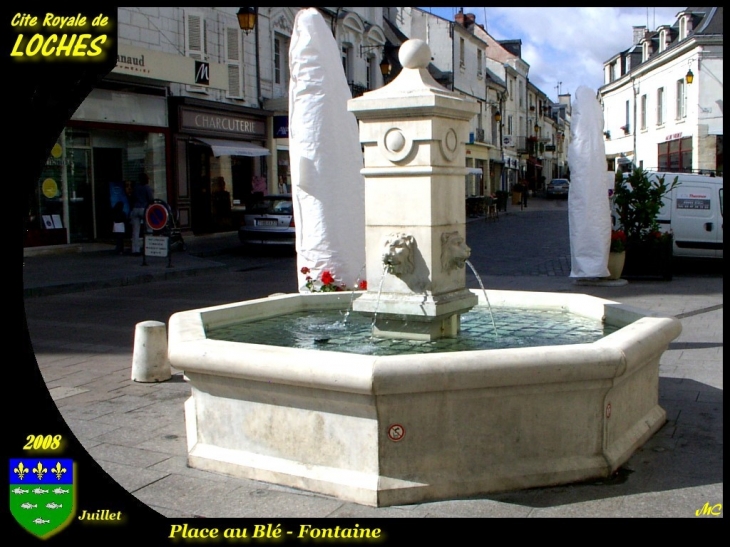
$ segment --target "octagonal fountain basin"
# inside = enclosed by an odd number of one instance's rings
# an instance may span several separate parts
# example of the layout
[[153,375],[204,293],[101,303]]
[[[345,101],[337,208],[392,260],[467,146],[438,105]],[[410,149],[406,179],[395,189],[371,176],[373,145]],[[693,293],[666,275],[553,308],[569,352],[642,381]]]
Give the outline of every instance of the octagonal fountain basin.
[[[659,358],[681,331],[680,321],[588,295],[507,291],[473,291],[480,300],[476,309],[462,316],[462,330],[468,329],[468,315],[480,312],[484,336],[494,338],[496,349],[479,349],[452,338],[453,351],[428,345],[398,354],[358,354],[332,350],[336,336],[313,334],[310,347],[277,347],[288,328],[276,325],[287,316],[329,313],[343,321],[358,294],[344,293],[290,294],[176,313],[170,318],[168,348],[171,366],[184,371],[192,390],[185,406],[189,466],[201,469],[303,489],[371,506],[385,506],[464,497],[494,492],[568,483],[609,476],[663,425],[666,415],[658,403]],[[551,345],[499,347],[520,332],[499,325],[516,322],[512,314],[524,311],[572,317],[568,322],[518,317],[529,340],[537,331],[554,329],[565,331],[567,338]],[[269,344],[214,339],[240,326],[253,332],[265,325]],[[340,345],[350,348],[369,345],[355,334]],[[571,332],[580,329],[589,341],[576,344]]]

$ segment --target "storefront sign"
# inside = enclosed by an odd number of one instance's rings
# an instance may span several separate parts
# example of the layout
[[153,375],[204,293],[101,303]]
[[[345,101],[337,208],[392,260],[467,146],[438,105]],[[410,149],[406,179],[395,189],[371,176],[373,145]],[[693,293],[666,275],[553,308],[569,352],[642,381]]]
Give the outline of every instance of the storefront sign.
[[220,63],[197,61],[191,57],[161,52],[123,44],[118,44],[117,64],[112,72],[116,74],[124,74],[162,81],[192,85],[202,85],[213,88],[228,90],[227,67]]
[[274,125],[274,138],[288,138],[289,136],[288,124],[289,122],[288,116],[283,116],[279,115],[273,117]]
[[180,122],[181,130],[188,131],[205,131],[240,135],[265,137],[265,126],[264,121],[246,117],[182,108],[181,113]]

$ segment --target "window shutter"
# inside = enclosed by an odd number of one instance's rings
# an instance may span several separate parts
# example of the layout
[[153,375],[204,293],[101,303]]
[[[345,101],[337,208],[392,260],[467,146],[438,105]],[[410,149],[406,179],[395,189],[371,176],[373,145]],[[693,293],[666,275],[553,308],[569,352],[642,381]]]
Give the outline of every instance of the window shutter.
[[[197,60],[207,60],[206,47],[205,21],[201,15],[197,13],[185,13],[185,35],[186,55]],[[187,85],[186,89],[191,92],[208,94],[208,90],[205,86]]]
[[228,79],[228,90],[227,97],[241,99],[243,98],[243,89],[242,75],[243,71],[242,58],[242,47],[240,37],[241,31],[237,28],[229,26],[226,30],[226,59]]

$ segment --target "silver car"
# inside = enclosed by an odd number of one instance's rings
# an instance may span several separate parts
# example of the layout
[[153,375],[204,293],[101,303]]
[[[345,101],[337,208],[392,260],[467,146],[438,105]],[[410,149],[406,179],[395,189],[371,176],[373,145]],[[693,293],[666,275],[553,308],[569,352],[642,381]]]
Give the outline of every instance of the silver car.
[[568,179],[553,179],[547,184],[546,191],[546,198],[551,199],[555,197],[568,197],[570,183],[569,183]]
[[238,232],[241,243],[245,245],[278,245],[295,246],[295,230],[293,212],[293,204],[291,195],[270,195],[254,199],[247,203]]

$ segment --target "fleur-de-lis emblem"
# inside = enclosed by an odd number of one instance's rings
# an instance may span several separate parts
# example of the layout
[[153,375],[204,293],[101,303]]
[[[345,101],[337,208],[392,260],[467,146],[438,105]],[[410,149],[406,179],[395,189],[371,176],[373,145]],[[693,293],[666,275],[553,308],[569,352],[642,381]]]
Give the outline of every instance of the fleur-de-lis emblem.
[[56,466],[55,467],[51,469],[51,471],[56,477],[59,481],[62,477],[67,471],[67,469],[61,466],[60,462],[57,462]]
[[20,462],[18,466],[14,468],[13,472],[18,476],[18,478],[22,480],[29,471],[29,469],[28,468],[24,466],[22,462]]
[[43,468],[42,462],[39,461],[37,465],[37,466],[32,469],[33,473],[37,476],[39,480],[42,480],[43,476],[48,472],[47,468]]

